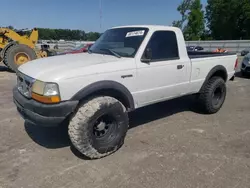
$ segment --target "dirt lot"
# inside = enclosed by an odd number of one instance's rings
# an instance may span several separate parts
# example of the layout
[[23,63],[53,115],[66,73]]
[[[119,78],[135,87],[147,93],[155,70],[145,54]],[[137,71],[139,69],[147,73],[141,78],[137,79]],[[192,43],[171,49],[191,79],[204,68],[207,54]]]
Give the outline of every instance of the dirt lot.
[[41,128],[25,123],[18,114],[12,102],[12,88],[15,83],[15,75],[6,71],[5,67],[0,67],[0,188],[60,188],[65,187],[76,188],[80,187],[93,188],[174,188],[190,187],[209,188],[244,188],[250,186],[250,80],[238,77],[235,81],[228,84],[228,95],[223,109],[217,114],[209,116],[197,113],[192,97],[187,97],[147,107],[131,114],[131,128],[128,133],[125,144],[118,152],[108,157],[99,160],[89,161],[80,156],[70,145],[65,129],[53,128]]

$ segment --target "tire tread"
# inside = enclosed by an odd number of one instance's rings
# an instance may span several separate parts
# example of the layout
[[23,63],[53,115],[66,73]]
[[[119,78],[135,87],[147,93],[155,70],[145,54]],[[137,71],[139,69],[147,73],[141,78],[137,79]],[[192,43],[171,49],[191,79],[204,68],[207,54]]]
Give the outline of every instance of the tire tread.
[[210,79],[201,92],[199,96],[199,102],[202,109],[205,113],[209,114],[213,114],[217,112],[218,112],[219,109],[214,109],[210,101],[211,99],[210,95],[211,90],[213,90],[214,85],[220,82],[223,84],[225,84],[224,80],[220,77],[216,76]]
[[124,110],[125,111],[126,111],[125,107],[119,101],[115,99],[110,97],[105,96],[103,97],[98,97],[88,101],[83,106],[79,108],[77,113],[75,115],[70,122],[68,132],[71,141],[74,146],[84,155],[91,159],[98,159],[106,156],[116,151],[122,146],[124,138],[121,139],[121,143],[115,148],[110,152],[104,153],[100,153],[91,145],[91,141],[89,139],[88,132],[89,134],[88,127],[89,126],[85,126],[81,123],[85,122],[86,123],[90,117],[94,115],[95,112],[101,108],[102,103],[111,103],[109,104],[115,103],[118,101],[122,106]]
[[31,60],[33,60],[37,58],[37,56],[34,50],[27,46],[23,44],[13,44],[15,45],[11,45],[6,51],[4,55],[3,63],[4,61],[4,63],[11,71],[16,72],[16,70],[17,68],[12,66],[12,64],[16,64],[14,62],[12,63],[8,61],[12,61],[14,60],[10,60],[9,57],[9,53],[12,53],[10,52],[16,49],[14,48],[18,48],[22,47],[21,48],[30,50],[30,54],[29,55],[31,56]]

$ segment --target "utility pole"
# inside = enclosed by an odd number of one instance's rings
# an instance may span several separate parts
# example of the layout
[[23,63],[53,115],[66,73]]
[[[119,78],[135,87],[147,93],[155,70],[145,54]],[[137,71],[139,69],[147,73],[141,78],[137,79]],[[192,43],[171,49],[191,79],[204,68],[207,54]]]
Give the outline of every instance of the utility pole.
[[100,13],[99,11],[100,15],[100,31],[102,28],[102,0],[99,0],[99,9]]

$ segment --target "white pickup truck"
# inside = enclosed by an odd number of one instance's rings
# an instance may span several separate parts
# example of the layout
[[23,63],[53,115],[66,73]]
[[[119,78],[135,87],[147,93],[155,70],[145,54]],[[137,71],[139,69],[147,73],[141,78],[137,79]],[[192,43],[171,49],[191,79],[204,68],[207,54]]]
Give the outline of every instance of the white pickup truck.
[[222,106],[226,97],[226,82],[234,78],[237,57],[235,54],[206,52],[187,52],[183,35],[180,29],[172,27],[160,26],[125,26],[108,29],[94,44],[87,53],[51,57],[32,61],[19,67],[17,74],[17,85],[13,90],[13,98],[19,112],[25,120],[41,126],[55,126],[68,123],[68,133],[74,147],[89,158],[100,158],[108,155],[118,150],[123,144],[129,125],[128,112],[152,104],[186,95],[196,94],[202,108],[207,113],[212,114],[218,112]]

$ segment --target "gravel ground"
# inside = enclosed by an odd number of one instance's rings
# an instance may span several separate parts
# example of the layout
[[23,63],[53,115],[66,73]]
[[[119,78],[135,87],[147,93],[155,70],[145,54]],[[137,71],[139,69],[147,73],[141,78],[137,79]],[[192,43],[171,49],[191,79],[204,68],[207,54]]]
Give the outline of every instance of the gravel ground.
[[0,67],[0,188],[61,188],[65,187],[76,188],[82,187],[91,188],[175,188],[189,187],[210,188],[244,188],[250,187],[250,80],[238,76],[235,81],[228,83],[228,93],[226,101],[220,112],[214,115],[204,115],[197,112],[192,97],[186,97],[146,107],[130,114],[131,122],[131,128],[128,133],[124,146],[116,153],[103,159],[90,161],[83,157],[71,147],[66,130],[58,128],[41,128],[26,123],[20,118],[12,101],[12,88],[15,83],[15,74],[7,72],[4,67]]

